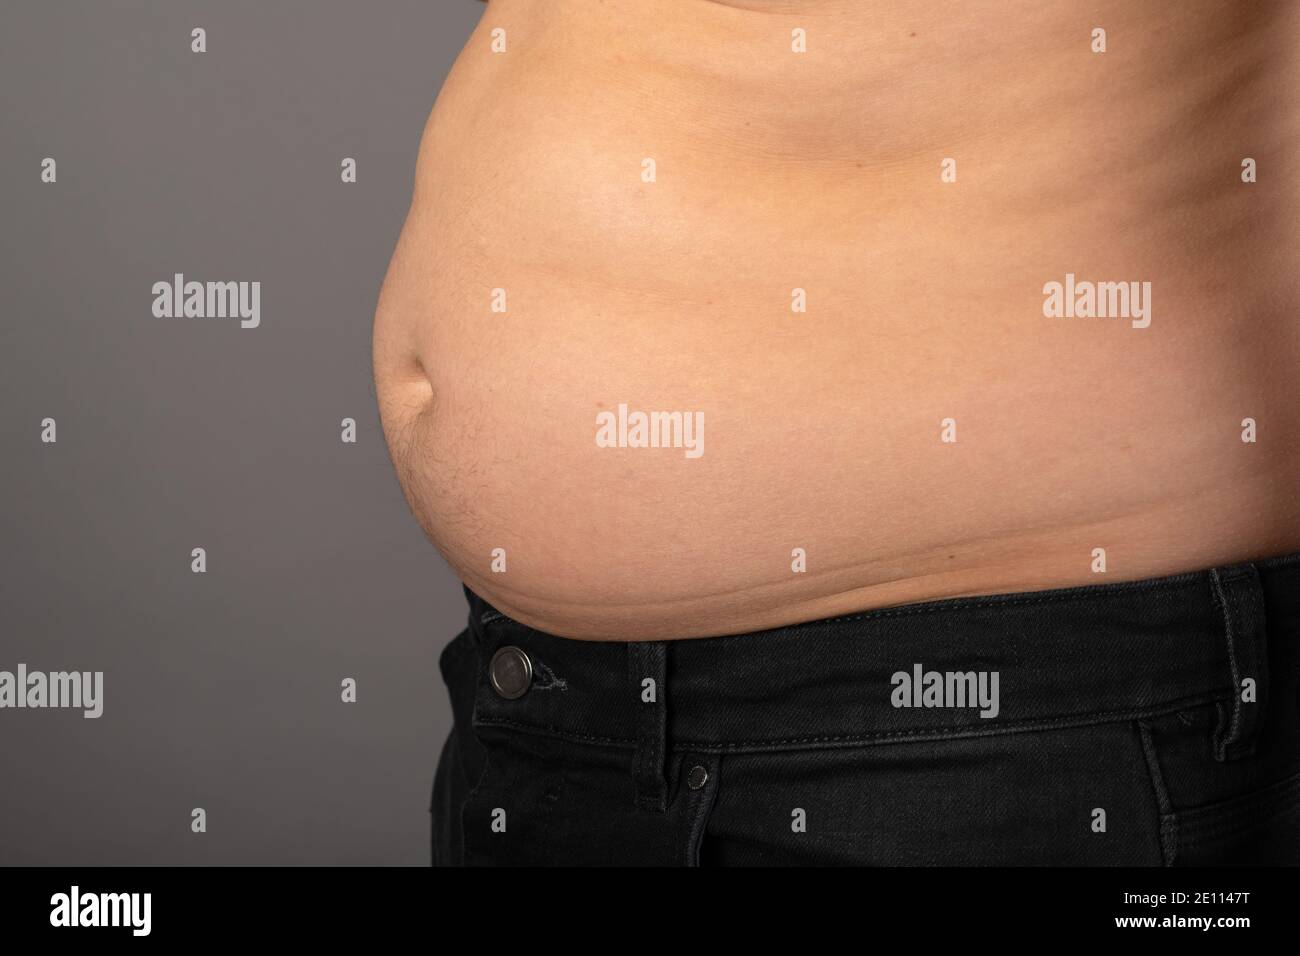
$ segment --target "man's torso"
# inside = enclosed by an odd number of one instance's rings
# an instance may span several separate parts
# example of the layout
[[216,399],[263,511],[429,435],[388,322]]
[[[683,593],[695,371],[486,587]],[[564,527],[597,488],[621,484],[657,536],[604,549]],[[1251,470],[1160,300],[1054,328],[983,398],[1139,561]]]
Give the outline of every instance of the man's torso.
[[[382,294],[376,325],[376,377],[386,433],[410,502],[432,539],[467,583],[501,610],[543,631],[579,638],[662,639],[738,632],[930,598],[1136,579],[1287,552],[1300,544],[1296,231],[1297,189],[1287,163],[1297,143],[1296,11],[1281,3],[1110,3],[1084,13],[1024,1],[977,4],[754,2],[746,9],[694,0],[529,3],[493,0],[441,93],[422,145],[415,200]],[[703,416],[702,455],[683,447],[639,447],[625,425],[635,411]],[[1062,312],[1085,312],[1088,282],[1103,285],[1098,317],[1045,316],[1048,283],[1062,283]],[[598,444],[598,415],[624,405],[613,448]],[[1257,162],[1257,182],[1242,182],[1245,158]],[[1106,30],[1106,52],[1093,52],[1095,27]]]

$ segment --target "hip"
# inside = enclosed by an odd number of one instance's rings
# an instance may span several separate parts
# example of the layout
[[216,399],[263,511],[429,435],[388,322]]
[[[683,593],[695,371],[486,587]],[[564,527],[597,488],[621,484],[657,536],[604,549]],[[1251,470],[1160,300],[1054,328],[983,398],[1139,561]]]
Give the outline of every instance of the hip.
[[440,862],[491,863],[1209,864],[1297,862],[1300,847],[1300,555],[1145,581],[1034,594],[1008,594],[888,609],[742,636],[683,642],[581,643],[543,634],[506,617],[471,593],[470,626],[442,655],[456,722],[439,768],[434,800],[435,856]]

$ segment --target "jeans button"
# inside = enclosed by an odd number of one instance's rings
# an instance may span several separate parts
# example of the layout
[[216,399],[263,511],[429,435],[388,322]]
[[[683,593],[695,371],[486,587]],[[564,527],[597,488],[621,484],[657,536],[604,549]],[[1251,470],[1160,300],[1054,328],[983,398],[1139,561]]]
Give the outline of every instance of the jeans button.
[[528,691],[532,681],[532,664],[527,654],[517,646],[507,645],[498,649],[492,657],[489,668],[490,680],[495,691],[502,699],[513,700],[521,697]]
[[705,767],[696,764],[689,772],[687,779],[687,786],[692,790],[698,790],[705,786],[708,780],[708,773]]

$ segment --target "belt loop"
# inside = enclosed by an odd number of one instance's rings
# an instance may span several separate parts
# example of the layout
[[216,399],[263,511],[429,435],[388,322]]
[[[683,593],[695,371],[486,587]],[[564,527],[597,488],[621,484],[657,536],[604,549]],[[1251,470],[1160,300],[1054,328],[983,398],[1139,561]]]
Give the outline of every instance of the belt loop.
[[628,690],[636,710],[636,751],[632,762],[637,804],[643,810],[662,812],[666,810],[667,782],[665,772],[665,754],[667,742],[666,697],[666,668],[667,642],[629,642],[628,647]]
[[1220,761],[1236,759],[1253,754],[1256,737],[1265,719],[1268,685],[1266,632],[1263,593],[1258,571],[1252,563],[1210,570],[1215,600],[1222,614],[1229,666],[1234,690],[1230,711],[1216,729],[1214,741],[1216,759]]

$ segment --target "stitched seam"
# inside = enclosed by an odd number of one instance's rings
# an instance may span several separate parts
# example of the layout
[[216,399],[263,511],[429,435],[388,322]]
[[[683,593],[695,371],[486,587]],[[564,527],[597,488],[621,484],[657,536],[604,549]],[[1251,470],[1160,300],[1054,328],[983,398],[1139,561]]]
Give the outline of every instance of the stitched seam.
[[1269,690],[1266,607],[1261,583],[1257,576],[1251,580],[1254,586],[1248,612],[1250,616],[1247,637],[1249,644],[1250,658],[1247,663],[1252,672],[1244,676],[1255,681],[1255,702],[1248,704],[1241,700],[1242,689],[1240,679],[1234,687],[1234,696],[1246,726],[1247,746],[1243,749],[1248,753],[1253,753],[1257,739],[1267,715],[1267,697]]
[[780,739],[772,741],[750,741],[734,743],[710,744],[683,741],[680,745],[704,751],[723,752],[739,749],[765,749],[775,746],[820,744],[843,745],[899,742],[968,739],[1053,729],[1077,727],[1119,722],[1174,712],[1195,704],[1189,699],[1151,709],[1104,712],[1032,720],[1009,723],[1003,727],[979,730],[964,726],[898,731],[864,735],[847,735]]
[[1172,814],[1172,808],[1159,764],[1158,755],[1149,726],[1146,722],[1139,720],[1137,724],[1140,739],[1156,801],[1156,808],[1159,819],[1160,842],[1162,861],[1165,866],[1172,866],[1177,856],[1177,820]]
[[[627,645],[628,683],[627,691],[635,702],[636,751],[632,762],[637,806],[649,811],[660,812],[666,809],[666,784],[662,751],[666,726],[661,717],[661,708],[666,706],[666,684],[661,647],[652,643],[632,642]],[[640,700],[640,681],[648,676],[655,681],[655,702],[648,705]]]
[[652,732],[651,742],[652,766],[655,777],[655,795],[657,808],[666,808],[667,788],[666,760],[668,691],[667,682],[667,647],[662,644],[655,644],[648,650],[656,683],[656,700],[650,715]]
[[1224,737],[1216,743],[1220,753],[1226,755],[1227,751],[1239,736],[1242,717],[1240,696],[1240,666],[1238,660],[1234,622],[1237,617],[1237,607],[1234,594],[1230,595],[1225,589],[1218,569],[1211,571],[1211,579],[1217,596],[1222,606],[1224,627],[1234,696],[1229,724]]
[[[764,749],[794,745],[798,746],[822,744],[839,745],[858,743],[868,744],[921,739],[966,739],[975,737],[994,736],[1062,727],[1086,726],[1156,716],[1221,699],[1220,695],[1201,695],[1143,709],[1103,712],[1012,722],[1003,727],[977,730],[964,725],[862,734],[785,738],[771,740],[712,743],[682,740],[674,742],[674,746],[708,752],[722,752],[741,749]],[[601,736],[577,733],[550,725],[531,724],[504,718],[485,718],[475,718],[475,726],[496,726],[551,735],[567,739],[636,748],[635,738]]]

